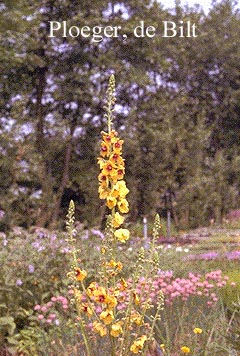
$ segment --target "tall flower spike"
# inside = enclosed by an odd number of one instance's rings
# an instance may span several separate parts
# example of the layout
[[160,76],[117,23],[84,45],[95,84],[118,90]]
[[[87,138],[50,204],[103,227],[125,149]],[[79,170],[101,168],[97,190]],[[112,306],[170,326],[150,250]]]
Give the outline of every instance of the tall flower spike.
[[107,106],[105,106],[106,114],[108,125],[108,132],[101,132],[102,138],[100,152],[100,157],[98,157],[98,163],[100,167],[100,174],[98,175],[99,185],[98,191],[100,199],[106,200],[106,205],[111,212],[111,220],[114,238],[119,241],[124,242],[129,239],[129,231],[126,229],[117,229],[124,223],[124,217],[121,215],[129,212],[129,205],[126,197],[129,191],[124,180],[125,168],[125,162],[122,156],[122,148],[124,141],[118,137],[118,133],[112,128],[113,122],[113,107],[115,103],[115,80],[114,75],[111,75],[108,85],[107,94]]
[[71,241],[75,240],[73,238],[74,231],[74,227],[75,215],[74,217],[75,211],[75,205],[73,200],[71,200],[69,204],[68,212],[66,218],[66,226],[68,234],[68,237]]
[[153,237],[155,241],[159,236],[159,234],[161,227],[160,219],[159,214],[156,214],[153,228]]

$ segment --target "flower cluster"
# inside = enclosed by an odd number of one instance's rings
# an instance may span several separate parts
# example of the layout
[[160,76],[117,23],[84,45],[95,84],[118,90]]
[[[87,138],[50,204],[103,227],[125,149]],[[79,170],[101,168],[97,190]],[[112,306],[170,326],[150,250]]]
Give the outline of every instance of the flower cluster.
[[[103,286],[96,282],[92,282],[80,292],[78,288],[73,291],[77,303],[77,307],[81,315],[88,320],[88,328],[101,337],[110,336],[115,339],[122,340],[123,333],[127,331],[131,335],[135,335],[136,331],[138,331],[137,335],[139,335],[129,346],[131,351],[135,354],[139,353],[143,349],[145,342],[148,338],[146,334],[139,334],[139,332],[150,329],[150,325],[144,321],[144,313],[152,307],[150,300],[146,301],[147,300],[146,296],[143,292],[143,290],[135,289],[133,285],[122,278],[115,284],[117,285],[109,288]],[[159,292],[159,302],[161,303],[162,296]],[[120,267],[111,261],[111,264],[118,268]]]
[[53,296],[49,302],[45,303],[42,305],[37,304],[34,308],[37,314],[37,319],[42,322],[40,323],[49,324],[47,325],[53,324],[57,326],[60,325],[59,314],[58,308],[62,312],[68,310],[69,306],[69,302],[67,298],[63,296]]
[[189,260],[215,260],[223,258],[225,258],[229,260],[239,260],[240,258],[240,251],[238,250],[232,250],[234,251],[230,251],[223,254],[215,251],[212,251],[204,253],[196,254],[191,254],[189,255],[184,259]]
[[98,177],[99,183],[99,193],[100,199],[106,200],[106,205],[112,212],[112,226],[117,229],[114,234],[117,240],[124,242],[129,238],[129,231],[126,229],[119,228],[124,221],[124,217],[120,214],[128,213],[129,209],[129,205],[126,196],[129,191],[124,180],[125,167],[124,160],[122,157],[122,150],[123,140],[121,140],[115,130],[112,130],[108,133],[102,131],[102,138],[100,156],[98,159],[101,171]]
[[[79,324],[86,349],[87,355],[94,355],[94,348],[92,340],[96,339],[96,335],[107,339],[106,344],[110,346],[109,354],[114,355],[119,354],[123,355],[138,354],[146,355],[147,350],[154,338],[154,328],[163,304],[163,293],[158,293],[157,309],[152,305],[149,295],[144,295],[144,289],[136,289],[141,274],[144,270],[147,280],[151,276],[156,274],[157,268],[153,258],[156,253],[154,245],[148,252],[152,259],[145,259],[139,252],[139,259],[131,283],[125,280],[121,274],[123,266],[118,257],[119,242],[125,243],[129,239],[130,231],[122,227],[124,216],[129,210],[129,205],[126,197],[129,192],[124,179],[125,169],[125,164],[122,153],[123,140],[118,137],[118,133],[112,128],[113,111],[115,84],[114,77],[111,76],[108,88],[108,101],[106,109],[108,122],[108,132],[102,132],[100,155],[97,160],[100,167],[100,173],[98,177],[99,185],[98,191],[100,198],[106,201],[106,205],[110,212],[107,219],[105,234],[101,238],[102,245],[100,249],[101,253],[97,270],[97,275],[95,280],[89,282],[87,273],[80,265],[81,261],[77,256],[77,251],[74,245],[76,233],[74,225],[74,202],[70,202],[67,218],[68,241],[71,245],[72,257],[71,270],[68,275],[72,283],[72,288]],[[157,237],[160,223],[159,218],[155,220],[154,241]],[[146,318],[154,310],[154,315],[149,319]],[[149,265],[144,269],[143,265],[147,260]]]
[[[210,307],[214,306],[218,300],[216,290],[225,286],[229,276],[223,276],[221,270],[206,273],[205,277],[199,274],[188,273],[188,278],[174,278],[172,271],[160,271],[157,278],[151,279],[140,278],[135,288],[136,295],[141,296],[140,303],[144,304],[148,298],[149,303],[155,304],[161,293],[163,293],[165,298],[165,303],[171,305],[176,299],[178,300],[187,301],[192,296],[197,296],[206,298],[206,304]],[[125,290],[120,291],[120,295],[122,302],[116,307],[120,310],[125,308],[129,300]],[[129,287],[133,284],[130,278],[127,282]]]

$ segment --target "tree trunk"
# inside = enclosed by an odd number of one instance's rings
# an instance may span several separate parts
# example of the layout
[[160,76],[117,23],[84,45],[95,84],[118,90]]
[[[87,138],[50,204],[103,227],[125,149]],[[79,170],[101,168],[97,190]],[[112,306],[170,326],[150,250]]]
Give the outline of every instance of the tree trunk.
[[57,222],[60,212],[61,203],[64,191],[65,188],[69,180],[69,167],[71,159],[72,145],[72,141],[73,133],[72,131],[68,140],[65,152],[64,163],[62,178],[58,189],[56,197],[54,206],[51,220],[50,227],[52,229],[56,228]]
[[[44,118],[43,105],[42,101],[45,87],[46,83],[46,77],[47,67],[38,67],[35,72],[36,98],[36,109],[35,109],[37,121],[36,128],[36,141],[35,143],[37,152],[40,154],[41,162],[39,166],[39,178],[41,186],[42,192],[42,201],[39,210],[38,219],[37,217],[36,225],[41,227],[46,226],[49,220],[50,214],[49,202],[51,202],[53,193],[52,184],[52,179],[50,165],[47,158],[46,148],[46,144],[44,136]],[[45,53],[44,49],[39,49],[37,54],[44,59]]]

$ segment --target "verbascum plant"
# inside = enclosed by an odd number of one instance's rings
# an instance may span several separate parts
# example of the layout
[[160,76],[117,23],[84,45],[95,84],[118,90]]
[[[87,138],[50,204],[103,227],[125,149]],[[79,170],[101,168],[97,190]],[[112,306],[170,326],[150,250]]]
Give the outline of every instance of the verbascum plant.
[[127,280],[123,278],[123,271],[124,267],[120,259],[120,252],[119,245],[126,242],[130,237],[130,231],[123,227],[125,216],[129,211],[129,205],[126,197],[129,192],[124,178],[125,172],[125,164],[122,154],[124,142],[113,128],[115,96],[115,79],[112,74],[109,81],[107,95],[106,115],[108,126],[108,132],[101,132],[102,138],[98,163],[100,167],[99,182],[99,197],[104,200],[110,213],[107,218],[105,234],[100,251],[99,264],[96,268],[97,272],[95,278],[91,283],[87,283],[87,272],[78,257],[79,251],[75,250],[74,205],[73,201],[70,202],[67,220],[68,240],[71,246],[72,256],[72,262],[71,271],[67,274],[71,280],[74,293],[74,301],[76,306],[77,320],[85,347],[84,356],[127,356],[137,354],[150,355],[155,344],[154,333],[156,323],[163,305],[163,297],[161,290],[155,297],[156,305],[152,304],[152,293],[155,289],[150,285],[145,289],[147,281],[157,273],[159,263],[158,256],[155,251],[155,242],[158,236],[160,225],[159,216],[156,217],[151,245],[147,252],[141,247],[133,276]]

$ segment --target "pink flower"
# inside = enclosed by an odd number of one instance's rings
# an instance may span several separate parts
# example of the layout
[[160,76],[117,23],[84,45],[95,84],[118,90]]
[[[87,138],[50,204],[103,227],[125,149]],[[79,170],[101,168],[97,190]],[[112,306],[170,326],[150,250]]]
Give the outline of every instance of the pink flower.
[[38,318],[39,320],[43,320],[44,319],[44,315],[40,314],[39,313]]
[[49,319],[55,319],[56,318],[56,314],[55,313],[51,313],[50,315],[49,313]]

